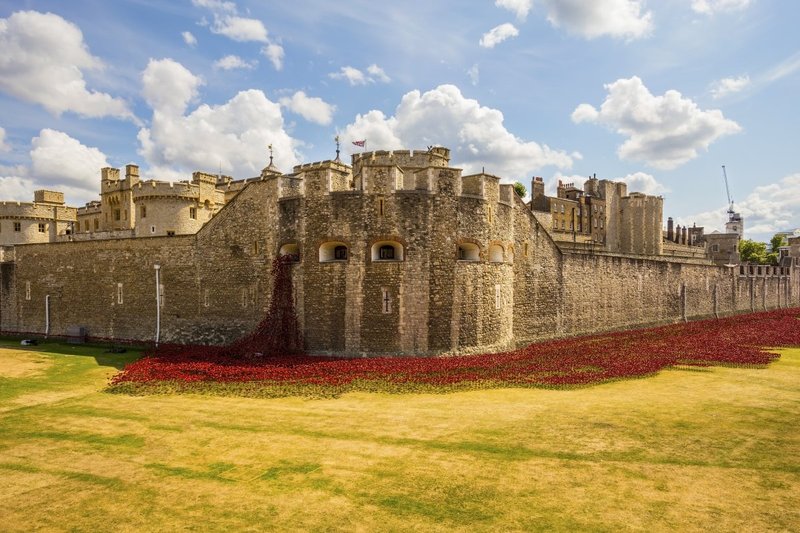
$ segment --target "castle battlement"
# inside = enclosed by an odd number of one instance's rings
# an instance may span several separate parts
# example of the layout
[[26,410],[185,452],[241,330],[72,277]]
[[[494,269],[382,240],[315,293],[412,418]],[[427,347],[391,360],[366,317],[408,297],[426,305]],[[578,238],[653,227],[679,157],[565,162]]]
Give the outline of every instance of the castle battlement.
[[367,152],[353,154],[351,158],[354,172],[357,172],[357,167],[365,166],[384,165],[395,165],[402,168],[413,167],[421,168],[430,166],[441,167],[446,167],[449,165],[450,155],[449,149],[441,147],[431,147],[426,150],[382,150]]
[[321,161],[301,164],[293,167],[293,173],[296,174],[303,172],[326,169],[333,169],[342,172],[346,172],[350,170],[350,167],[340,161],[332,160]]
[[77,214],[80,215],[98,214],[101,213],[101,202],[97,201],[92,201],[85,204],[85,206],[77,208]]
[[75,220],[76,209],[62,205],[44,204],[36,202],[22,202],[4,201],[0,203],[0,218],[39,219]]
[[139,182],[133,189],[133,198],[134,202],[147,198],[173,198],[185,200],[195,200],[199,198],[200,194],[200,188],[198,184],[185,181],[177,182],[177,183],[153,180]]

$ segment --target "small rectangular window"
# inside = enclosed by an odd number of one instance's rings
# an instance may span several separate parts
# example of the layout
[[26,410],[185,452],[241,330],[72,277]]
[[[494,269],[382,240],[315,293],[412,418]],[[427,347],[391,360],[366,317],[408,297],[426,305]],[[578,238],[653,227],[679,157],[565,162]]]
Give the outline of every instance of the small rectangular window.
[[151,233],[155,233],[156,231],[156,226],[152,225],[151,225],[150,229]]
[[39,223],[38,226],[38,230],[40,233],[44,233],[46,230],[46,224],[42,223]]
[[96,232],[99,228],[99,219],[94,219],[94,229]]
[[390,260],[395,258],[395,251],[393,246],[389,245],[384,245],[379,248],[379,259],[384,260]]
[[190,207],[189,214],[190,218],[192,219],[196,219],[197,217],[197,209],[194,207]]
[[258,255],[259,251],[259,245],[258,241],[254,241],[253,244],[253,255]]
[[121,283],[117,283],[117,304],[123,304],[123,284]]
[[16,232],[20,232],[21,230],[21,223],[19,222],[14,222],[14,231]]
[[392,311],[392,303],[390,294],[388,288],[384,287],[381,289],[382,293],[382,314],[390,314]]
[[117,221],[121,220],[121,210],[119,209],[115,209],[114,212],[114,220]]
[[140,208],[140,217],[142,218],[146,218],[146,206],[144,205],[143,204]]
[[31,285],[30,281],[26,281],[25,290],[25,299],[29,301],[30,299],[31,301]]
[[382,198],[380,198],[379,201],[379,216],[384,216],[385,202],[386,201]]

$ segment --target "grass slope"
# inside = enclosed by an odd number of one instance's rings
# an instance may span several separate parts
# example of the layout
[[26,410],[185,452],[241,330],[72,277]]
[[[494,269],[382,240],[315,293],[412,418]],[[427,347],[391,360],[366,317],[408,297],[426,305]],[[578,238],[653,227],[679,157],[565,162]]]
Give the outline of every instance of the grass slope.
[[190,395],[137,397],[104,393],[108,378],[136,354],[103,354],[101,348],[44,346],[32,351],[9,346],[0,350],[0,514],[3,531],[56,530],[390,530],[460,531],[501,530],[635,530],[730,531],[799,530],[800,456],[800,349],[782,350],[780,359],[765,369],[723,368],[665,371],[654,377],[570,390],[505,389],[426,395],[351,393],[336,399],[262,399]]

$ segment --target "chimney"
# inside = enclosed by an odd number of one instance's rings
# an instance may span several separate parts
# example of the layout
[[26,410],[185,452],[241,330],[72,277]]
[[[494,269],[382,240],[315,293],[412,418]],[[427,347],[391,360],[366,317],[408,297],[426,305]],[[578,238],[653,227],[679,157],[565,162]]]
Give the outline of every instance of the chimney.
[[669,217],[667,221],[667,240],[672,241],[674,241],[674,230],[673,221],[672,217]]
[[688,227],[684,227],[682,231],[682,244],[686,245],[688,240],[687,238],[688,234]]

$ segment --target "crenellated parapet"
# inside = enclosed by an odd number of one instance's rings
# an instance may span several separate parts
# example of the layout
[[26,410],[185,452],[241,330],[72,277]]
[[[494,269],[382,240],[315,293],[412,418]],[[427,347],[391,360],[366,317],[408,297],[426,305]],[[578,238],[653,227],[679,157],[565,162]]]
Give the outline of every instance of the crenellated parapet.
[[177,183],[153,180],[149,180],[139,183],[133,189],[133,193],[134,203],[144,199],[159,198],[166,198],[188,200],[197,200],[200,195],[200,189],[199,185],[191,183],[185,181]]
[[433,166],[434,167],[448,167],[450,159],[450,150],[443,147],[430,147],[425,150],[386,150],[358,153],[352,155],[352,163],[354,174],[357,174],[359,170],[362,166],[376,165],[383,166],[397,166],[401,168],[409,168],[414,167],[421,168]]

